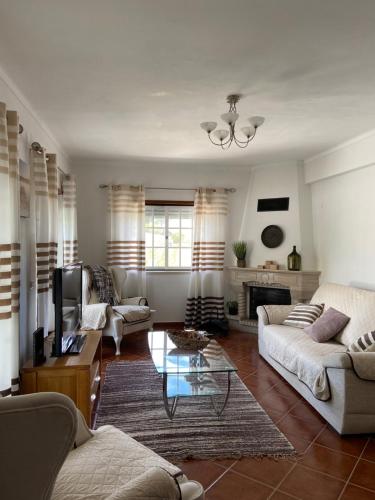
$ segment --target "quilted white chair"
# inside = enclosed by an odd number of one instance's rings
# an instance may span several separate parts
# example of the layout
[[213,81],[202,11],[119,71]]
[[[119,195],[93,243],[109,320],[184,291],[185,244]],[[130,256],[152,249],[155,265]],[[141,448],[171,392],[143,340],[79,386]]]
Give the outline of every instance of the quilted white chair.
[[38,393],[22,396],[0,398],[0,497],[5,500],[142,500],[204,500],[203,487],[198,482],[188,480],[179,469],[119,430],[111,426],[104,426],[95,431],[90,431],[73,403],[67,396],[56,393]]
[[[112,276],[116,297],[119,303],[119,306],[108,306],[106,314],[106,320],[102,330],[102,335],[113,337],[116,345],[116,355],[120,355],[120,346],[123,336],[131,333],[143,330],[152,330],[153,326],[153,317],[156,311],[149,308],[145,297],[127,297],[126,290],[126,279],[127,275],[126,270],[116,267],[109,268],[109,270]],[[99,301],[88,271],[84,267],[82,279],[82,304],[84,308],[88,305],[98,304]]]

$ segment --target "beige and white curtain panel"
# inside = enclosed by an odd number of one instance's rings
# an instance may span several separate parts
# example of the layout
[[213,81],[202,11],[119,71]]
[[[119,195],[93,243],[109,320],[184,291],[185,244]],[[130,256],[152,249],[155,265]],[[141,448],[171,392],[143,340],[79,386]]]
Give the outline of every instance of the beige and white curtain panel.
[[47,156],[43,150],[41,153],[31,150],[31,177],[32,199],[34,203],[35,242],[36,252],[36,287],[37,327],[44,327],[45,334],[53,329],[54,317],[54,312],[52,304],[52,285],[53,273],[57,263],[58,229],[58,172],[56,160],[56,155],[51,154]]
[[77,208],[76,185],[75,177],[71,175],[65,175],[62,182],[63,200],[63,212],[62,216],[63,220],[62,222],[63,226],[63,261],[64,265],[71,264],[69,263],[77,262],[78,258],[77,222]]
[[19,312],[20,278],[20,247],[19,224],[19,176],[18,153],[18,134],[19,120],[16,111],[6,111],[6,105],[0,102],[0,207],[1,219],[0,242],[0,396],[14,395],[19,392]]
[[108,223],[107,256],[108,265],[114,267],[120,267],[127,270],[126,289],[126,296],[144,296],[146,292],[145,257],[145,194],[143,186],[117,185],[110,185],[108,189],[108,212],[109,218]]
[[190,280],[185,319],[185,327],[196,328],[207,321],[217,318],[224,319],[224,285],[223,278],[225,243],[226,223],[228,208],[228,195],[223,189],[214,190],[201,188],[196,193],[194,203],[194,221],[192,270]]

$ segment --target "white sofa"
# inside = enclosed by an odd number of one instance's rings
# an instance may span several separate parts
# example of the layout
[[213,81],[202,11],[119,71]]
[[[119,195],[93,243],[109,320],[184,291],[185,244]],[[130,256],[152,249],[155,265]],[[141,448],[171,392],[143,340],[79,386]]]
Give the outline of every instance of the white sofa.
[[95,431],[89,431],[82,416],[68,397],[58,393],[38,393],[0,399],[0,497],[5,500],[142,500],[204,500],[203,486],[194,481],[190,481],[182,474],[181,470],[113,426],[104,426]]
[[[135,332],[143,330],[152,330],[153,326],[153,316],[156,311],[149,308],[145,297],[127,297],[126,290],[126,270],[116,267],[109,268],[112,276],[115,292],[119,302],[119,306],[109,306],[104,309],[105,317],[101,328],[103,336],[112,336],[116,345],[116,355],[120,355],[120,346],[123,336]],[[99,301],[91,280],[88,270],[84,268],[82,279],[82,295],[83,317],[87,311],[86,306],[98,305]]]
[[317,343],[301,329],[288,326],[282,324],[294,306],[258,306],[258,332],[259,354],[275,369],[341,434],[358,433],[375,433],[375,352],[367,353],[347,353],[348,346],[362,335],[375,329],[375,292],[330,283],[319,286],[310,303],[325,303],[325,310],[332,307],[348,315],[351,319],[345,328],[331,342]]

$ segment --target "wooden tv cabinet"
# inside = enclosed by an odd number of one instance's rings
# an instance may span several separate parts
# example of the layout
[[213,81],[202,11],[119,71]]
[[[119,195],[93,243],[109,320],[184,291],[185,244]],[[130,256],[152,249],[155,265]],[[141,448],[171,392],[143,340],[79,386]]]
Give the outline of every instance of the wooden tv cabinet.
[[92,413],[96,400],[99,395],[102,354],[102,335],[100,331],[86,331],[87,337],[82,352],[77,355],[66,355],[59,357],[50,357],[53,335],[45,338],[45,354],[47,358],[44,364],[34,367],[32,360],[28,361],[21,371],[21,390],[23,394],[39,392],[60,392],[70,397],[82,413],[87,423],[91,427]]

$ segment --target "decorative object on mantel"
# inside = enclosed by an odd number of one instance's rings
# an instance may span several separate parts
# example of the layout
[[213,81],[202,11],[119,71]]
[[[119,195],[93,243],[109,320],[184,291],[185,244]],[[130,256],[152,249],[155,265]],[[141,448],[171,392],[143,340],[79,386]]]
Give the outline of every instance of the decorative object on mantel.
[[300,271],[301,269],[301,255],[296,251],[296,247],[294,244],[293,249],[293,250],[288,256],[288,270],[295,271]]
[[259,269],[274,270],[278,270],[279,268],[279,264],[275,261],[271,260],[267,260],[266,259],[265,264],[256,266]]
[[261,238],[262,243],[268,248],[275,248],[281,245],[284,238],[284,234],[282,230],[279,226],[275,225],[269,225],[262,231]]
[[211,340],[206,336],[206,332],[202,331],[190,330],[167,330],[168,336],[176,346],[180,349],[185,349],[200,350],[206,347]]
[[234,300],[232,300],[227,302],[228,312],[228,314],[234,316],[238,315],[238,302]]
[[[229,105],[229,111],[221,115],[222,120],[229,125],[229,130],[223,129],[216,130],[214,133],[219,142],[214,142],[212,139],[210,134],[217,128],[217,122],[203,122],[200,124],[201,128],[207,132],[209,140],[215,145],[219,146],[223,149],[229,149],[232,143],[235,142],[238,147],[242,148],[246,148],[250,142],[254,139],[258,128],[263,124],[264,118],[260,116],[254,116],[248,119],[250,126],[242,127],[241,130],[247,140],[240,140],[236,135],[235,124],[239,116],[236,109],[236,105],[242,96],[238,94],[227,95],[227,102]],[[224,143],[223,141],[229,136],[229,138]]]
[[233,252],[237,259],[237,267],[240,267],[245,268],[246,266],[246,261],[247,243],[244,241],[234,241],[232,245]]

